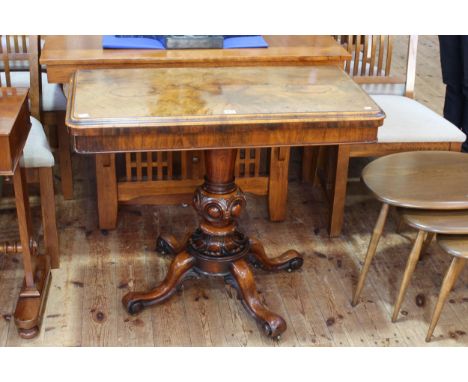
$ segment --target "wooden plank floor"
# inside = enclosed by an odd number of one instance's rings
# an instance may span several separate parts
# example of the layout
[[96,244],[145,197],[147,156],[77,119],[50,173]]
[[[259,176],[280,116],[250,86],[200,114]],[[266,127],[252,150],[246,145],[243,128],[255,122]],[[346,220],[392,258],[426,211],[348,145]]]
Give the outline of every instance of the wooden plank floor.
[[[165,276],[170,259],[158,256],[154,251],[155,239],[160,232],[172,232],[179,236],[196,226],[197,218],[193,210],[181,206],[167,207],[129,207],[121,209],[118,229],[110,233],[97,230],[94,180],[86,178],[94,172],[91,157],[74,155],[76,200],[64,202],[60,194],[57,198],[61,255],[61,269],[53,271],[53,278],[41,332],[38,338],[27,342],[17,336],[12,317],[22,275],[20,256],[0,256],[0,346],[308,346],[452,346],[468,344],[468,273],[463,273],[444,310],[432,343],[426,345],[424,338],[442,279],[450,260],[433,244],[418,265],[398,322],[390,323],[390,316],[401,276],[415,233],[407,230],[401,235],[395,233],[395,223],[390,219],[362,295],[363,302],[353,309],[350,304],[351,296],[380,205],[370,196],[359,182],[351,180],[346,205],[346,217],[342,238],[329,239],[325,231],[327,211],[320,191],[298,181],[300,159],[297,153],[292,158],[287,220],[283,223],[268,222],[265,197],[248,196],[248,208],[241,221],[248,234],[262,240],[270,256],[275,256],[292,247],[304,253],[305,261],[303,269],[296,272],[271,274],[256,270],[257,288],[269,307],[287,320],[288,328],[279,343],[265,338],[237,300],[233,291],[225,286],[221,280],[188,281],[182,291],[165,304],[148,309],[134,317],[125,313],[120,298],[129,290],[146,289],[154,285]],[[416,98],[438,112],[442,110],[444,88],[441,82],[437,38],[421,36],[418,58],[418,76],[416,84]],[[1,210],[0,215],[0,240],[14,239],[17,235],[14,210]],[[404,68],[405,44],[403,38],[396,38],[394,70],[400,72]],[[352,161],[351,178],[357,178],[366,160]],[[40,208],[34,207],[34,215],[37,222]]]

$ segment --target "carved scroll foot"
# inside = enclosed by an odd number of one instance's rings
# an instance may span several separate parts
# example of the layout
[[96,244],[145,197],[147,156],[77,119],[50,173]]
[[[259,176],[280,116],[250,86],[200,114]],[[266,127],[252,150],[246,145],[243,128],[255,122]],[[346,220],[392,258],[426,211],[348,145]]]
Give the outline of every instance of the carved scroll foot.
[[184,238],[180,241],[176,239],[173,235],[169,234],[164,234],[157,237],[156,244],[156,251],[164,255],[169,255],[174,256],[179,253],[183,251],[190,236],[188,232]]
[[131,292],[126,294],[123,298],[122,302],[127,311],[131,314],[136,314],[141,311],[144,307],[160,303],[168,299],[176,292],[178,287],[182,284],[184,280],[193,275],[192,270],[195,260],[188,252],[183,251],[175,257],[170,266],[167,276],[161,284],[151,291],[147,292]]
[[225,277],[225,281],[236,289],[245,309],[259,322],[266,336],[279,339],[281,334],[286,330],[286,323],[282,317],[272,312],[264,306],[260,299],[256,289],[253,273],[245,260],[241,259],[232,263],[230,267],[230,275]]
[[272,271],[287,270],[290,272],[299,269],[303,264],[303,257],[297,251],[293,250],[289,250],[279,256],[275,258],[269,258],[266,254],[263,246],[258,240],[254,239],[250,239],[250,250],[249,261],[257,268],[261,268],[268,271]]

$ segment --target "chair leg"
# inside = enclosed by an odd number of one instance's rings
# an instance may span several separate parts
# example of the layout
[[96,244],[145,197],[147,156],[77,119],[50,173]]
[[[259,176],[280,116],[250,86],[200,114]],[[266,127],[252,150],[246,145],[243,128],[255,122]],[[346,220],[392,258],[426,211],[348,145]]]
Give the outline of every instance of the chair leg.
[[62,193],[65,200],[73,199],[73,183],[72,164],[71,160],[70,139],[69,134],[65,125],[64,116],[61,112],[57,117],[57,128],[58,140],[59,158],[59,162],[61,178]]
[[392,322],[396,322],[404,297],[413,273],[420,256],[426,234],[424,231],[418,231],[418,233],[414,244],[408,259],[407,262],[402,281],[398,295],[397,300],[395,304],[393,313],[392,318]]
[[270,221],[281,221],[285,220],[286,216],[288,181],[288,173],[290,154],[290,147],[280,147],[278,148],[272,148],[271,151],[270,168],[268,197],[269,209]]
[[118,197],[116,173],[115,162],[115,154],[96,154],[96,172],[97,194],[97,203],[99,219],[99,227],[104,230],[108,229],[110,230],[115,229],[117,225],[118,209]]
[[344,210],[346,195],[350,149],[348,145],[339,145],[336,149],[336,171],[334,171],[330,204],[330,212],[329,233],[330,237],[336,237],[341,234],[344,218]]
[[430,341],[434,330],[440,317],[442,309],[450,292],[456,281],[465,264],[466,260],[455,256],[445,276],[442,284],[440,293],[432,316],[430,325],[427,334],[426,338],[426,342]]
[[311,182],[314,184],[315,182],[317,171],[320,147],[318,146],[303,147],[302,166],[302,182]]
[[357,305],[363,286],[373,258],[375,255],[378,243],[382,234],[383,229],[386,221],[389,209],[389,204],[384,203],[379,214],[368,248],[364,264],[360,274],[358,282],[352,301],[352,306]]
[[52,268],[59,268],[60,261],[59,248],[59,242],[57,228],[54,189],[52,167],[44,167],[38,169],[39,173],[40,194],[44,236],[44,240],[46,253],[50,256]]

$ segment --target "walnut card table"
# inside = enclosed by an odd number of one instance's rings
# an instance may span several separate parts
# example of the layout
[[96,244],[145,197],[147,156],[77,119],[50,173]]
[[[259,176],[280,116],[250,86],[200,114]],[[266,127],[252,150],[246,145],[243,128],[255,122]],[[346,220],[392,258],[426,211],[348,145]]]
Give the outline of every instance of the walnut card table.
[[32,338],[38,334],[46,301],[51,276],[50,269],[50,261],[47,255],[37,255],[37,246],[32,237],[32,227],[25,173],[24,169],[19,167],[19,163],[31,125],[28,103],[28,89],[0,87],[0,176],[12,176],[15,195],[20,237],[20,243],[0,243],[0,253],[21,253],[25,276],[24,281],[14,315],[15,323],[22,338]]
[[276,338],[287,328],[284,319],[263,305],[257,294],[254,278],[249,263],[260,266],[269,271],[299,269],[303,263],[303,257],[293,249],[274,259],[267,257],[260,241],[246,236],[238,226],[237,220],[246,204],[242,190],[235,183],[234,169],[237,151],[241,147],[268,147],[366,142],[376,141],[378,127],[383,123],[384,112],[337,66],[304,66],[296,67],[175,68],[167,69],[110,69],[77,71],[71,81],[66,121],[78,153],[112,153],[124,151],[204,149],[206,169],[205,183],[196,190],[192,203],[200,218],[200,225],[185,243],[179,243],[172,237],[158,237],[157,244],[159,251],[175,255],[165,280],[151,292],[132,292],[124,296],[123,304],[130,313],[136,313],[146,306],[162,302],[170,297],[187,277],[206,275],[224,277],[225,281],[236,288],[245,308],[260,324],[266,335]]

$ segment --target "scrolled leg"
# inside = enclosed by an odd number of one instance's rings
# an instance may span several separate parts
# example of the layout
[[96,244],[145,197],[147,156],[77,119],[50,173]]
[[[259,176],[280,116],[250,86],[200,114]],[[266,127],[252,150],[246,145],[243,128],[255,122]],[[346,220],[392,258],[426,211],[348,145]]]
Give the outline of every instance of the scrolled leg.
[[126,294],[123,298],[122,302],[127,311],[131,314],[135,314],[141,311],[144,307],[160,303],[170,298],[176,291],[178,286],[187,278],[191,275],[191,271],[194,264],[195,260],[188,252],[184,251],[176,256],[172,262],[166,277],[162,283],[150,292],[131,292]]
[[286,330],[286,323],[283,318],[267,309],[262,303],[257,292],[253,274],[249,266],[245,260],[241,259],[231,264],[230,271],[230,275],[225,278],[226,282],[233,286],[238,292],[241,300],[245,308],[260,324],[265,334],[269,337],[279,339],[281,334]]
[[289,250],[279,256],[275,258],[269,258],[266,254],[263,245],[259,241],[254,239],[250,239],[250,253],[249,260],[255,267],[259,267],[268,271],[273,271],[286,270],[290,271],[299,269],[303,264],[303,258],[300,253],[294,250]]
[[157,237],[156,243],[156,251],[164,255],[170,255],[174,256],[179,253],[182,252],[190,236],[189,234],[186,234],[182,241],[178,241],[172,234],[164,234]]

